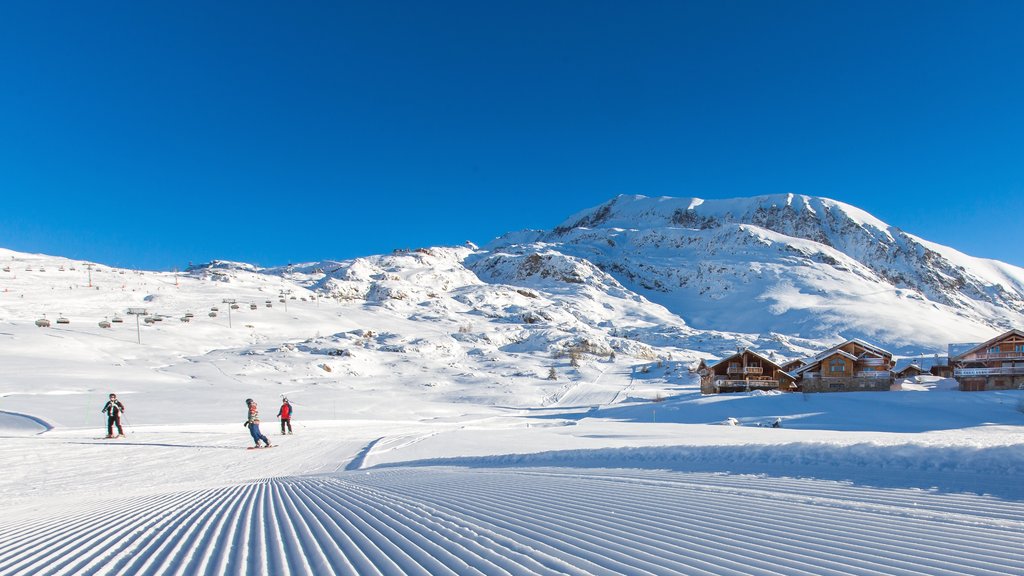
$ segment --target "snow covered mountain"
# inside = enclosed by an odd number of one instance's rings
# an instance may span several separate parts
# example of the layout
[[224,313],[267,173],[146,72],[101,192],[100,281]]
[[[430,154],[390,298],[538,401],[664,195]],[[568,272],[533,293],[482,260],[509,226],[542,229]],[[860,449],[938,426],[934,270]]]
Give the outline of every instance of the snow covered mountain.
[[[551,231],[523,231],[506,234],[485,247],[487,253],[509,255],[556,254],[588,261],[632,291],[675,312],[694,329],[777,334],[830,341],[848,337],[862,337],[893,348],[942,350],[950,342],[984,338],[1024,321],[1024,269],[996,261],[971,257],[900,230],[853,206],[824,198],[787,194],[725,200],[659,197],[623,196],[571,216]],[[481,259],[470,267],[479,272]]]

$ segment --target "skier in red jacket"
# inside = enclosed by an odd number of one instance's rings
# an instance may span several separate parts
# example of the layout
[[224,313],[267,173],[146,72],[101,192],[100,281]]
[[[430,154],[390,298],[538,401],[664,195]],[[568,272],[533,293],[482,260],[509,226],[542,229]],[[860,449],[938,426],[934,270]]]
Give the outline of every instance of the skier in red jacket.
[[292,411],[292,407],[287,398],[284,398],[282,405],[277,415],[280,419],[281,425],[281,433],[282,435],[286,434],[286,426],[287,428],[287,434],[292,434],[291,417]]

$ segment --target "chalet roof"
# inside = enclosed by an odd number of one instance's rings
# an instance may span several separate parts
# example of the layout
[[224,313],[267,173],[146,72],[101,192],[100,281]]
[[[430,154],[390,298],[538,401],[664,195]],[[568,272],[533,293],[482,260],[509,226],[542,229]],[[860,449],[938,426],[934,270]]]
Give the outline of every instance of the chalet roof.
[[928,372],[935,366],[948,366],[948,357],[940,356],[932,356],[930,357],[903,358],[896,361],[893,371],[897,373],[912,365],[916,366],[923,371]]
[[711,368],[740,356],[744,353],[747,352],[755,356],[766,363],[769,364],[776,369],[782,371],[781,366],[764,356],[755,351],[745,348],[716,362],[708,363],[706,367]]
[[854,355],[839,349],[843,345],[850,343],[848,340],[841,345],[829,349],[809,359],[805,365],[793,370],[792,374],[798,375],[817,367],[821,364],[822,361],[832,356],[839,355],[855,362],[859,359]]
[[957,359],[966,355],[987,347],[1009,336],[1014,335],[1024,337],[1024,331],[1016,329],[1012,329],[982,343],[974,343],[952,344],[948,344],[948,355],[951,360]]
[[903,366],[899,369],[894,369],[893,372],[898,375],[904,373],[909,370],[913,369],[919,372],[927,372],[923,369],[919,365],[911,363],[912,364],[907,364]]
[[891,357],[892,355],[891,353],[877,346],[860,339],[855,338],[847,341],[840,345],[835,348],[837,348],[845,345],[851,343],[857,343],[863,347],[880,354]]

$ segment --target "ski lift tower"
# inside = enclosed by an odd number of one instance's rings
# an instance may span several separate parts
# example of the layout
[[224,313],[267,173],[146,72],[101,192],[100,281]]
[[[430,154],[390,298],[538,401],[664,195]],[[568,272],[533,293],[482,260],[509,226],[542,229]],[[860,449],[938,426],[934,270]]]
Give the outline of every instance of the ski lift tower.
[[287,301],[293,291],[289,289],[290,290],[283,290],[283,288],[280,292],[280,296],[281,300],[285,305],[285,310],[287,314],[288,301]]
[[141,344],[141,333],[139,321],[139,317],[147,314],[148,313],[147,309],[143,308],[129,308],[126,312],[130,315],[134,315],[136,318],[138,343]]
[[231,314],[232,306],[236,304],[236,299],[223,299],[221,303],[228,304],[229,329],[232,328]]

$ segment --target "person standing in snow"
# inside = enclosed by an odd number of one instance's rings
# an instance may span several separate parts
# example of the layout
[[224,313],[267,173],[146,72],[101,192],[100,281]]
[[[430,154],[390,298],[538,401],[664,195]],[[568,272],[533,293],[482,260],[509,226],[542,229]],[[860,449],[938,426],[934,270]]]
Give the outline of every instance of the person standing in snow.
[[280,419],[281,427],[281,434],[285,435],[287,426],[287,434],[292,434],[291,419],[292,407],[287,398],[283,398],[282,404],[277,415]]
[[247,420],[243,425],[248,427],[255,444],[256,449],[260,447],[260,441],[262,440],[267,448],[271,446],[267,437],[260,432],[259,425],[260,422],[258,412],[258,407],[256,402],[250,398],[245,401],[248,407]]
[[120,421],[120,416],[125,410],[124,405],[117,399],[116,394],[111,393],[107,402],[101,412],[107,414],[107,434],[106,438],[114,438],[113,429],[115,425],[118,431],[118,437],[124,437],[123,430]]

